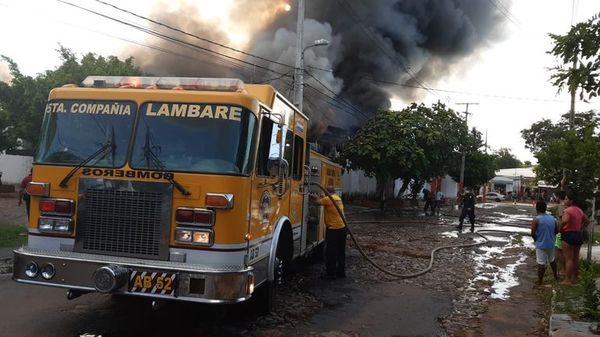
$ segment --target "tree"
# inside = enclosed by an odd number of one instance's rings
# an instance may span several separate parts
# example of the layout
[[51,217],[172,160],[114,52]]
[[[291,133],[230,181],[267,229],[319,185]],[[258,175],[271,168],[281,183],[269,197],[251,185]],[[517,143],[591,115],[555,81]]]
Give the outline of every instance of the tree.
[[442,104],[434,104],[431,108],[421,104],[413,104],[400,111],[381,111],[365,124],[345,146],[342,152],[342,159],[349,164],[349,168],[362,169],[368,175],[377,177],[379,193],[385,201],[385,186],[395,179],[402,178],[404,183],[402,190],[406,189],[411,181],[417,186],[432,178],[445,175],[453,164],[454,156],[463,142],[467,134],[464,122],[456,113]]
[[[551,68],[552,72],[551,79],[554,85],[558,87],[559,92],[566,87],[569,92],[575,92],[581,87],[580,99],[596,97],[600,92],[600,83],[597,78],[600,70],[600,17],[597,15],[585,22],[579,23],[571,28],[566,35],[549,34],[554,46],[548,53],[556,57],[560,60],[561,64]],[[573,60],[577,60],[577,66],[573,67]]]
[[[495,176],[495,155],[483,153],[480,149],[484,145],[480,132],[474,129],[472,129],[467,138],[464,146],[465,158],[464,185],[466,186],[473,187],[481,185],[487,182]],[[455,153],[454,156],[453,165],[449,172],[450,176],[456,181],[460,181],[460,165],[462,153]]]
[[87,75],[120,75],[124,76],[141,75],[141,71],[133,63],[133,59],[129,58],[123,61],[114,56],[104,57],[89,53],[83,56],[80,62],[75,54],[68,49],[60,46],[58,50],[63,63],[56,69],[47,71],[34,77],[26,76],[21,73],[16,63],[9,58],[2,56],[2,60],[7,63],[12,79],[10,83],[0,82],[0,151],[17,147],[17,138],[21,139],[35,147],[38,143],[43,113],[49,92],[52,88],[61,86],[70,83],[80,83]]
[[381,111],[366,123],[344,147],[341,156],[351,169],[363,169],[367,175],[376,177],[379,193],[383,193],[386,185],[397,177],[414,173],[414,163],[421,161],[424,154],[422,150],[416,143],[416,133],[420,133],[420,118],[406,110],[399,111]]
[[539,152],[535,155],[538,161],[538,165],[535,169],[538,179],[542,179],[548,183],[557,185],[560,184],[563,174],[563,169],[566,170],[567,183],[568,187],[577,191],[579,195],[585,198],[590,198],[597,184],[597,178],[600,177],[600,164],[598,160],[600,157],[600,138],[594,134],[592,127],[588,127],[584,132],[582,136],[573,131],[566,132],[565,136],[554,140],[550,142],[547,149]]
[[[543,119],[536,123],[532,124],[530,128],[521,131],[522,138],[525,140],[526,148],[530,149],[534,154],[543,150],[547,150],[549,144],[552,141],[563,137],[569,129],[569,114],[563,114],[557,124],[548,119]],[[582,137],[586,129],[590,127],[595,128],[600,121],[599,115],[593,111],[575,113],[574,120],[574,129],[578,137]]]
[[515,168],[524,166],[520,160],[516,158],[516,156],[511,153],[509,148],[501,148],[495,152],[495,156],[494,160],[496,169]]

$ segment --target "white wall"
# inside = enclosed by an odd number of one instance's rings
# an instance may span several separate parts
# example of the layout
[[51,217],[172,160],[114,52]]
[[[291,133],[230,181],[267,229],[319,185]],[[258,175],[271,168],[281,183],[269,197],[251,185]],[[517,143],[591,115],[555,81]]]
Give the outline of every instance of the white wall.
[[360,170],[353,170],[348,172],[344,172],[342,176],[342,183],[343,193],[348,195],[355,194],[376,194],[376,179],[371,177],[365,177],[364,171]]
[[2,172],[2,184],[19,184],[24,177],[28,175],[32,165],[33,158],[30,156],[24,156],[14,155],[0,154],[0,172]]
[[449,175],[447,175],[442,179],[441,190],[442,192],[446,198],[456,198],[458,191],[458,183],[453,180]]
[[[342,177],[343,194],[350,194],[356,193],[360,194],[376,194],[376,178],[364,177],[364,172],[360,170],[354,170],[349,172],[345,172]],[[442,180],[441,190],[445,197],[450,198],[456,198],[458,190],[458,185],[451,177],[447,175]],[[394,181],[394,195],[397,195],[402,185],[402,179],[398,179]],[[405,191],[405,195],[410,194],[410,187]],[[426,183],[424,187],[430,189],[430,184]]]

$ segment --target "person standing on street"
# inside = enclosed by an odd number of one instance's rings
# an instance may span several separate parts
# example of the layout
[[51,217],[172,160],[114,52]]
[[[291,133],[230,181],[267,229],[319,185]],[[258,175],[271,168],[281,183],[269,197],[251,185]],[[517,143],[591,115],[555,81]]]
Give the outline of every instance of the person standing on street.
[[427,210],[430,208],[431,204],[431,200],[430,196],[431,192],[428,189],[424,188],[422,192],[423,194],[423,198],[425,202],[423,213],[424,212],[426,216],[427,214]]
[[[555,247],[556,257],[558,258],[559,268],[559,275],[564,276],[566,269],[565,258],[563,254],[562,245],[561,233],[560,232],[556,235],[555,242]],[[557,222],[560,226],[561,221],[564,210],[566,208],[564,203],[566,195],[566,192],[561,190],[557,194],[557,198],[558,204],[556,210],[556,216]]]
[[462,207],[461,214],[459,218],[459,224],[457,228],[459,232],[462,232],[463,224],[465,217],[468,215],[471,226],[470,230],[472,234],[474,232],[475,214],[474,212],[476,200],[475,196],[468,187],[462,197],[462,204],[461,202]]
[[564,260],[565,258],[566,277],[563,283],[573,285],[577,283],[579,268],[579,254],[580,248],[583,243],[583,231],[589,223],[589,219],[580,207],[578,207],[576,198],[574,192],[567,192],[565,200],[565,209],[562,216],[560,229]]
[[550,264],[553,273],[554,279],[558,281],[557,267],[554,254],[555,236],[558,232],[557,220],[552,215],[546,214],[547,206],[545,201],[540,200],[536,204],[537,215],[533,220],[531,226],[531,235],[535,242],[538,280],[538,285],[542,285],[546,267],[547,264]]
[[[342,278],[346,278],[345,269],[345,254],[347,230],[342,217],[334,205],[331,199],[327,196],[320,199],[313,196],[313,203],[324,206],[324,220],[326,227],[326,271],[324,278],[329,279]],[[343,213],[344,207],[341,199],[333,187],[328,186],[327,190],[331,195],[336,204]]]
[[32,181],[32,170],[30,170],[30,174],[23,178],[20,184],[19,197],[18,202],[18,206],[21,206],[23,201],[25,201],[26,210],[28,219],[29,221],[30,211],[30,196],[25,190],[28,184],[28,183]]
[[434,208],[432,211],[432,213],[439,215],[441,206],[442,205],[443,197],[444,196],[440,189],[435,193],[435,197]]

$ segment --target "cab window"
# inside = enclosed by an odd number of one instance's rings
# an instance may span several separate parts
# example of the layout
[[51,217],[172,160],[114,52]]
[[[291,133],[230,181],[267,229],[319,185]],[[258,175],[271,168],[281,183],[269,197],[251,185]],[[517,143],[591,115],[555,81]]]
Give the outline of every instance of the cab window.
[[292,177],[295,180],[302,180],[303,165],[304,139],[297,135],[294,135],[294,159]]

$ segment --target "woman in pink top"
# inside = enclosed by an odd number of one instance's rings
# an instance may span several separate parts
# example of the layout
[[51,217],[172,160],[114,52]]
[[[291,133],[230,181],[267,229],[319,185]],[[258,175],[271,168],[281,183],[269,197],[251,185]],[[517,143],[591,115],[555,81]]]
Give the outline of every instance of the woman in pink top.
[[576,284],[577,282],[579,267],[578,268],[579,258],[579,254],[580,248],[583,242],[583,231],[590,221],[583,211],[574,203],[574,194],[570,192],[566,194],[565,203],[566,207],[562,214],[560,230],[566,269],[565,273],[566,277],[564,283],[569,284]]

